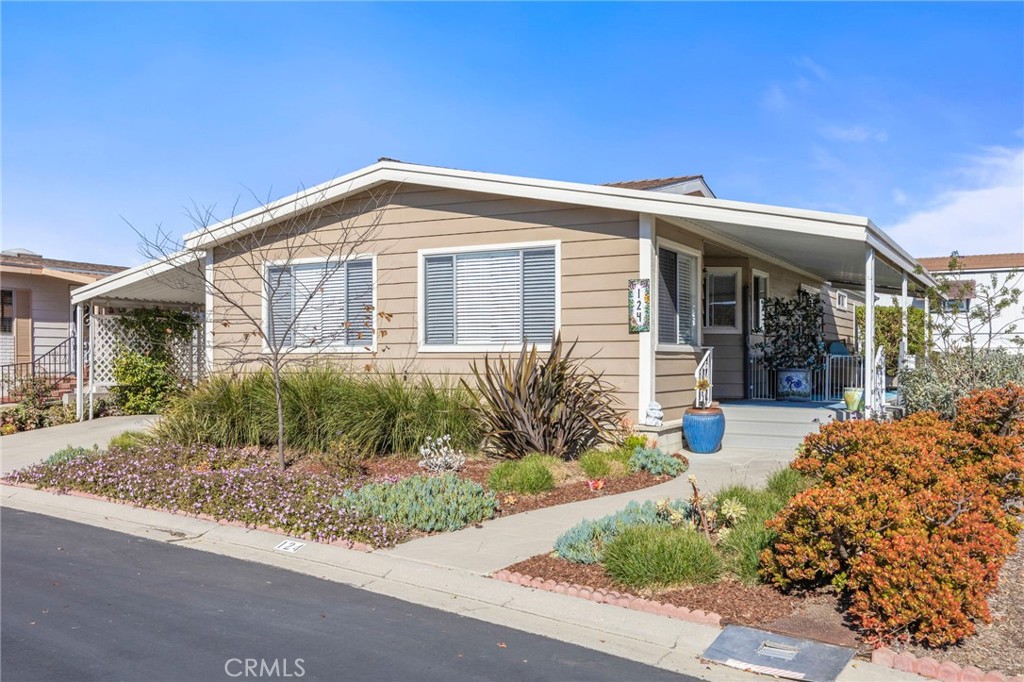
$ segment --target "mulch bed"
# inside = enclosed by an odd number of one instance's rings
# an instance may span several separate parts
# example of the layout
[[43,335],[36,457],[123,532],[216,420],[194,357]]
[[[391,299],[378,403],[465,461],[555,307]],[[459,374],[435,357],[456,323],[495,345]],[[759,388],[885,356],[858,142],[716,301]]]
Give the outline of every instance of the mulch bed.
[[[654,476],[646,472],[636,472],[617,479],[604,479],[604,488],[591,491],[583,474],[571,474],[553,490],[533,495],[525,495],[509,493],[498,493],[499,516],[508,516],[514,514],[557,505],[638,490],[656,485],[670,480],[669,476]],[[372,459],[366,463],[367,477],[371,480],[398,479],[422,473],[415,458],[392,456]],[[458,473],[460,477],[485,485],[490,472],[499,462],[495,460],[479,459],[470,459]],[[574,464],[566,464],[571,468]]]
[[574,563],[548,554],[540,554],[506,568],[507,570],[546,579],[608,590],[625,591],[657,601],[691,609],[717,613],[722,616],[722,624],[760,626],[790,616],[812,597],[787,595],[765,585],[749,587],[735,581],[723,581],[711,584],[653,592],[632,590],[618,584],[606,574],[603,567],[598,564],[587,565]]

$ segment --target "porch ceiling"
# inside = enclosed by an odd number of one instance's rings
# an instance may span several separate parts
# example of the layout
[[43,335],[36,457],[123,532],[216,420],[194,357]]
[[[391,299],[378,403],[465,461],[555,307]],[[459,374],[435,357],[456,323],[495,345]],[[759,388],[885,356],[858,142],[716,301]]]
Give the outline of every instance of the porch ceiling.
[[201,305],[205,302],[203,264],[196,253],[180,253],[160,261],[152,261],[104,278],[74,291],[72,295],[72,304],[92,301],[129,302]]
[[[719,235],[726,241],[741,244],[841,287],[859,290],[865,286],[865,255],[868,244],[876,247],[876,290],[899,291],[902,285],[902,269],[889,261],[886,244],[878,244],[870,230],[836,226],[834,230],[814,231],[788,229],[785,225],[771,230],[763,227],[706,220],[692,221],[712,235]],[[927,274],[918,274],[908,269],[907,274],[911,284],[927,286],[932,283]]]

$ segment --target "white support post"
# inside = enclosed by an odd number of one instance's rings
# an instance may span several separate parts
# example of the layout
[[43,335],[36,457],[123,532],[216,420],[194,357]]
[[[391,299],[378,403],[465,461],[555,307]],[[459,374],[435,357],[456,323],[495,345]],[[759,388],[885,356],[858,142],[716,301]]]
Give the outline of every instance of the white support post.
[[214,301],[213,281],[214,273],[214,254],[212,246],[205,254],[205,268],[204,283],[205,287],[204,312],[204,339],[205,353],[204,358],[205,362],[204,375],[208,377],[213,373],[214,349],[213,345],[214,333],[214,321],[213,317]]
[[924,295],[923,303],[924,307],[925,333],[924,344],[924,363],[927,364],[929,360],[932,349],[931,340],[931,330],[930,301],[927,290]]
[[902,369],[908,362],[909,347],[908,340],[908,279],[906,271],[902,272],[902,284],[901,323],[901,339],[899,351],[899,367]]
[[875,327],[875,251],[869,244],[866,248],[865,263],[865,314],[864,347],[864,383],[864,398],[866,412],[871,416],[880,406],[874,405],[874,375],[875,345],[874,341]]
[[82,421],[84,412],[84,396],[83,373],[85,372],[84,355],[84,311],[82,303],[78,303],[75,307],[76,341],[75,339],[76,377],[76,418],[78,422]]
[[[648,408],[655,402],[655,351],[656,335],[654,327],[653,294],[651,304],[652,310],[649,331],[638,333],[639,350],[637,424],[647,423]],[[657,284],[654,277],[654,260],[655,217],[651,214],[641,213],[639,217],[639,278],[650,280],[652,295]]]
[[[89,338],[90,358],[94,359],[98,356],[96,344],[96,321],[95,308],[91,306],[90,311]],[[89,379],[89,412],[88,419],[92,421],[94,412],[95,376],[94,368],[90,366]]]

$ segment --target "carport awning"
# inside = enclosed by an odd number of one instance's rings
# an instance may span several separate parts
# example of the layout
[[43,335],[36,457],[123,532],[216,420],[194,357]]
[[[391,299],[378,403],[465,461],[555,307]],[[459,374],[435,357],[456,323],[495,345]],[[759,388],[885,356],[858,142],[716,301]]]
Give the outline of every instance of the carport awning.
[[862,226],[821,223],[814,225],[783,220],[771,225],[707,220],[682,220],[665,217],[666,221],[686,227],[697,227],[711,239],[718,239],[726,245],[733,243],[783,262],[841,288],[864,290],[866,283],[866,248],[871,247],[876,254],[875,289],[893,293],[900,292],[905,272],[910,285],[922,288],[934,286],[936,282],[925,272],[916,272],[918,263],[869,221]]
[[77,289],[72,294],[72,304],[91,302],[128,302],[154,304],[178,304],[203,305],[205,300],[202,253],[183,251],[161,260],[155,260],[106,277],[91,284]]

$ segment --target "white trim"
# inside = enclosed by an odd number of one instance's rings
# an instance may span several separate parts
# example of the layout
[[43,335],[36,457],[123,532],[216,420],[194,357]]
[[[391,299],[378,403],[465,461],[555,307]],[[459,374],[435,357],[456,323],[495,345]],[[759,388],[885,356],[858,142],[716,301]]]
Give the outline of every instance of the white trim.
[[[737,224],[863,242],[876,246],[882,254],[910,273],[914,271],[917,262],[867,218],[855,216],[660,192],[554,181],[391,162],[379,162],[259,208],[233,217],[210,228],[185,235],[186,246],[194,248],[231,239],[269,222],[388,183],[410,184],[493,194],[627,211],[633,213],[649,213],[680,218]],[[929,274],[915,274],[915,280],[926,286],[935,285]]]
[[881,407],[874,404],[874,395],[873,386],[874,382],[875,346],[874,342],[875,328],[875,279],[876,255],[873,246],[867,245],[865,252],[865,312],[864,347],[863,380],[865,407],[869,416],[874,414],[875,410]]
[[[481,245],[426,248],[417,250],[417,289],[416,293],[417,305],[417,351],[421,353],[463,353],[516,352],[523,348],[522,340],[515,343],[462,345],[458,344],[444,345],[435,344],[429,345],[425,343],[425,302],[424,260],[426,256],[441,255],[455,255],[465,253],[476,253],[507,250],[523,250],[535,248],[554,247],[555,271],[555,306],[554,335],[558,334],[561,327],[562,262],[561,255],[561,240],[547,240],[543,241],[517,242]],[[550,351],[551,343],[534,344],[539,351]]]
[[83,304],[79,303],[74,305],[76,332],[75,338],[76,368],[76,383],[75,387],[76,405],[76,420],[80,422],[83,420],[84,408],[84,388],[83,375],[85,371],[84,364],[84,313]]
[[[708,266],[702,271],[705,278],[709,275],[724,274],[732,274],[734,279],[736,303],[735,324],[730,326],[704,326],[704,332],[708,334],[721,334],[725,335],[742,333],[742,316],[744,311],[741,280],[743,268],[738,266]],[[701,304],[704,323],[709,319],[708,310],[709,301],[702,299]]]
[[654,291],[657,287],[657,282],[654,277],[656,257],[653,249],[656,229],[656,219],[652,214],[642,213],[638,215],[638,236],[639,246],[638,271],[640,279],[649,279],[651,293],[648,332],[638,333],[638,387],[637,424],[645,422],[648,408],[652,402],[656,400],[656,383],[655,360],[656,333],[655,319],[657,315],[654,306]]
[[834,290],[836,294],[836,306],[838,310],[845,311],[849,311],[849,296],[847,292],[839,290]]
[[763,334],[763,327],[758,327],[755,323],[754,312],[760,310],[760,306],[755,298],[755,293],[754,280],[759,277],[765,279],[765,289],[764,294],[765,298],[769,298],[771,289],[771,278],[769,273],[755,268],[751,268],[750,309],[750,328],[751,334]]
[[[261,354],[269,353],[270,349],[266,342],[269,316],[269,300],[267,296],[266,285],[269,268],[275,267],[334,262],[343,263],[355,260],[371,260],[372,300],[373,312],[370,343],[357,346],[336,343],[318,346],[283,348],[282,352],[286,355],[337,354],[369,354],[377,351],[378,274],[376,253],[362,253],[331,257],[314,257],[264,261],[262,265],[262,275],[260,284],[261,312]],[[346,271],[346,298],[348,297]]]
[[696,260],[695,285],[696,289],[695,296],[698,318],[695,322],[695,329],[697,337],[697,344],[666,344],[661,342],[657,325],[658,316],[657,307],[657,298],[660,288],[657,279],[652,283],[652,327],[654,331],[655,347],[656,353],[696,353],[703,347],[703,332],[702,321],[699,316],[701,312],[701,303],[703,291],[703,255],[701,251],[666,238],[655,235],[655,250],[654,271],[660,279],[660,265],[658,261],[658,252],[662,247],[683,254],[694,256]]

